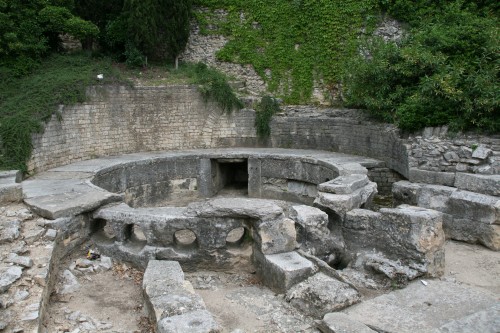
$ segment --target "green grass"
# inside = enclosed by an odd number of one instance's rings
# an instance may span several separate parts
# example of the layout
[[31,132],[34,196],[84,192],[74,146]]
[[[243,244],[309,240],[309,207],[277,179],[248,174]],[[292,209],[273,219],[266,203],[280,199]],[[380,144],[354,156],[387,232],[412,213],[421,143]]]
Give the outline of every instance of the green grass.
[[[54,55],[42,61],[40,65],[31,74],[16,78],[14,70],[4,67],[0,67],[0,125],[0,169],[18,169],[26,172],[26,162],[30,158],[32,147],[32,134],[42,132],[45,124],[53,115],[57,113],[58,105],[63,104],[67,105],[82,102],[86,99],[86,88],[91,85],[100,85],[118,82],[126,82],[121,77],[119,71],[112,67],[112,62],[108,59],[98,59],[92,58],[85,54],[76,54],[72,55]],[[97,80],[97,74],[104,74],[104,80]]]

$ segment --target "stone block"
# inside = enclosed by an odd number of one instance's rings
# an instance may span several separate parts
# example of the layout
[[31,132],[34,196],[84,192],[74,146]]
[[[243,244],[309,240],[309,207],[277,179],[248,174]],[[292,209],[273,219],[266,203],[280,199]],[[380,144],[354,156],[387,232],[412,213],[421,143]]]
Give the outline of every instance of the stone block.
[[475,158],[481,159],[485,159],[492,154],[492,150],[488,148],[487,148],[483,145],[479,145],[472,153],[472,157]]
[[309,277],[315,269],[314,264],[297,253],[293,252],[284,253],[269,255],[264,255],[258,251],[254,251],[253,260],[258,273],[266,286],[280,293],[284,293],[295,284]]
[[146,302],[148,311],[151,317],[157,322],[164,318],[175,316],[197,310],[205,310],[205,305],[201,297],[195,293],[190,283],[187,280],[185,283],[177,285],[171,285],[160,290],[149,287],[146,291],[148,296],[145,301]]
[[361,299],[359,292],[347,284],[332,278],[322,273],[316,273],[316,274],[292,287],[286,294],[286,300],[303,312],[307,315],[320,319],[327,313],[331,312],[338,311],[354,304],[358,303]]
[[445,237],[442,225],[443,214],[434,210],[404,205],[392,209],[384,208],[378,213],[360,209],[354,210],[346,214],[346,218],[343,227],[343,233],[346,246],[352,254],[361,251],[379,251],[389,258],[395,260],[401,260],[410,266],[415,265],[420,267],[420,273],[432,276],[440,276],[444,270],[444,245]]
[[184,274],[178,262],[174,261],[170,261],[150,260],[144,274],[143,281],[143,291],[147,310],[153,321],[160,326],[160,322],[165,318],[170,317],[174,317],[195,311],[201,310],[205,310],[205,305],[201,297],[195,293],[193,288],[190,282],[184,280]]
[[422,185],[420,184],[412,183],[408,181],[399,181],[393,184],[392,192],[395,205],[405,204],[412,205],[418,205],[418,200],[420,192]]
[[432,209],[445,213],[449,213],[449,201],[450,197],[456,190],[456,188],[452,187],[437,185],[428,185],[426,184],[421,186],[421,187],[417,201],[417,206],[425,208]]
[[314,202],[314,205],[327,210],[333,212],[342,220],[347,212],[353,209],[369,206],[373,198],[377,192],[377,183],[370,182],[362,188],[356,190],[352,193],[348,194],[335,194],[323,192],[319,192]]
[[457,188],[468,191],[480,193],[488,195],[496,196],[500,196],[500,175],[483,175],[463,173],[457,173],[454,186]]
[[294,221],[287,218],[278,220],[262,222],[257,225],[254,232],[254,237],[256,245],[262,253],[268,255],[293,251],[296,246],[296,233]]
[[318,185],[318,190],[324,192],[338,194],[349,194],[354,192],[354,191],[363,187],[369,183],[368,175],[357,174],[353,174],[355,175],[340,176],[332,180]]
[[449,213],[453,215],[454,218],[474,220],[481,223],[492,224],[500,224],[500,213],[499,206],[500,198],[498,197],[466,191],[456,191],[450,196],[449,205]]
[[173,285],[182,284],[184,281],[184,274],[180,265],[177,261],[154,260],[150,260],[144,273],[143,280],[143,289],[147,289],[149,286],[166,285]]
[[318,328],[324,333],[373,333],[377,332],[373,330],[359,321],[351,319],[348,315],[338,312],[331,313],[327,313],[323,318],[323,320],[318,323]]
[[205,310],[197,310],[199,311],[194,311],[183,314],[165,318],[158,322],[157,333],[178,333],[182,332],[197,333],[217,333],[221,331],[220,327],[209,312]]
[[423,170],[417,169],[412,167],[409,172],[409,179],[411,182],[420,183],[432,184],[449,186],[453,186],[455,181],[455,173],[449,172],[443,172]]
[[0,203],[20,202],[23,198],[22,186],[20,184],[16,183],[2,184],[2,182],[0,182]]
[[447,237],[456,240],[458,240],[470,243],[480,243],[493,250],[500,250],[500,225],[488,224],[468,219],[452,218],[447,220],[444,225],[444,229]]

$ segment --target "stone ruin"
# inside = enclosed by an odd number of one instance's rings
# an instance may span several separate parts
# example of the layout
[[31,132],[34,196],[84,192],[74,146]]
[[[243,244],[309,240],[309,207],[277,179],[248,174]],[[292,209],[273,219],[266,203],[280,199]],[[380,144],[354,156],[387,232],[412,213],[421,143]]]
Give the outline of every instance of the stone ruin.
[[[219,332],[221,328],[184,276],[184,271],[195,271],[202,268],[220,270],[252,264],[265,286],[284,296],[287,301],[308,316],[318,319],[318,328],[324,332],[336,332],[343,327],[368,332],[372,330],[353,312],[349,315],[337,312],[363,300],[360,290],[370,284],[394,283],[403,286],[413,279],[442,276],[444,269],[444,237],[481,243],[495,250],[499,249],[500,200],[498,196],[498,176],[457,175],[455,187],[399,181],[393,187],[395,207],[371,210],[373,198],[377,193],[377,184],[368,178],[369,169],[383,167],[383,162],[374,159],[336,153],[306,150],[241,148],[134,154],[88,160],[55,168],[19,183],[19,173],[2,173],[1,200],[12,201],[23,199],[33,212],[47,219],[36,237],[50,242],[49,262],[32,277],[41,284],[40,303],[33,313],[35,329],[43,333],[42,323],[49,296],[53,291],[57,274],[57,262],[81,243],[90,239],[102,254],[145,270],[143,282],[144,301],[151,319],[156,324],[157,332]],[[13,253],[8,257],[13,266],[2,270],[1,289],[5,294],[30,265],[29,258]],[[1,244],[13,242],[19,237],[19,220],[2,225]],[[218,192],[237,187],[245,197],[214,197]]]

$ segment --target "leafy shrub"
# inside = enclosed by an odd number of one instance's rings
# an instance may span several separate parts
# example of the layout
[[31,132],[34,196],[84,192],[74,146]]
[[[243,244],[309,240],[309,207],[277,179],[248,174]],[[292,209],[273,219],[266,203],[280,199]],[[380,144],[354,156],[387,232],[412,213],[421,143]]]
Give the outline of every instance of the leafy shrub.
[[225,112],[229,113],[236,108],[242,108],[243,106],[242,102],[237,98],[228,82],[226,76],[220,72],[202,63],[195,64],[194,77],[194,83],[198,85],[198,89],[206,101],[211,100],[215,101]]
[[264,96],[261,100],[256,109],[255,126],[258,137],[264,138],[268,137],[271,133],[270,123],[273,116],[275,114],[280,110],[278,101],[276,99],[269,96]]
[[374,39],[364,41],[363,49],[371,55],[368,59],[360,55],[347,63],[344,79],[344,97],[349,106],[366,108],[377,117],[387,121],[392,121],[405,130],[416,130],[426,126],[434,126],[450,124],[452,130],[479,129],[490,131],[500,131],[500,119],[499,106],[500,88],[498,82],[499,54],[498,19],[480,15],[463,8],[461,1],[443,5],[443,11],[424,19],[408,33],[408,37],[399,44],[389,43]]

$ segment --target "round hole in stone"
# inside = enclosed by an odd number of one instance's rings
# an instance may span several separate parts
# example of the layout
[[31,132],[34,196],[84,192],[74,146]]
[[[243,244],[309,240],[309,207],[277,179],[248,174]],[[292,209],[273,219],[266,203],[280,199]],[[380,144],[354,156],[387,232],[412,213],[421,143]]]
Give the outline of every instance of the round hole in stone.
[[242,243],[244,239],[245,235],[245,231],[246,232],[244,227],[239,227],[231,230],[227,235],[226,239],[226,243],[230,245],[238,245]]
[[179,245],[186,246],[194,245],[196,242],[196,234],[192,231],[188,229],[184,229],[180,230],[177,230],[174,234],[174,239],[175,243]]
[[189,327],[197,327],[202,325],[202,322],[198,320],[194,320],[189,323]]

